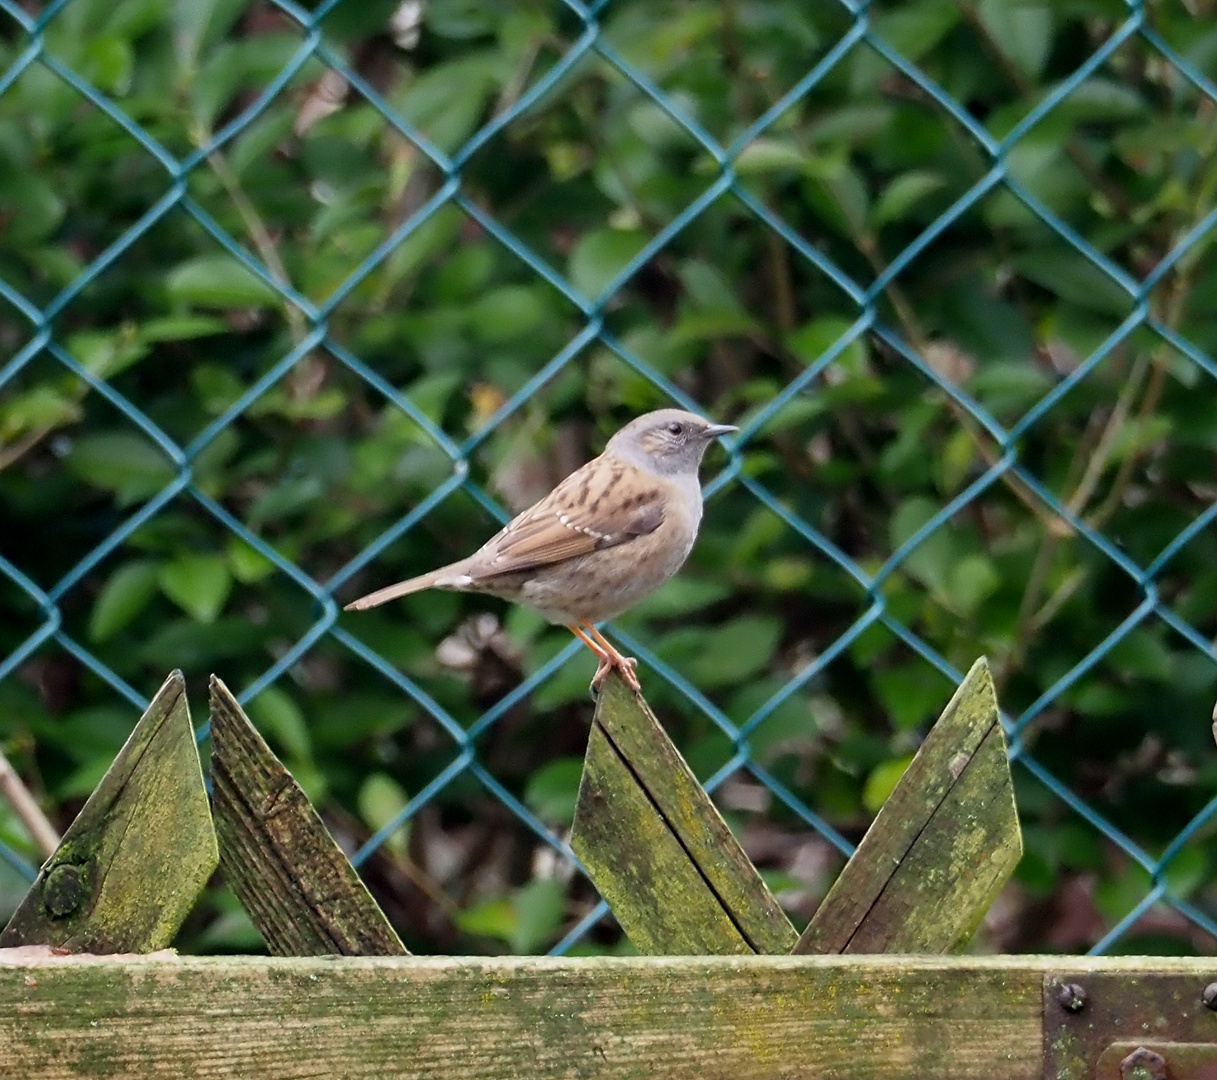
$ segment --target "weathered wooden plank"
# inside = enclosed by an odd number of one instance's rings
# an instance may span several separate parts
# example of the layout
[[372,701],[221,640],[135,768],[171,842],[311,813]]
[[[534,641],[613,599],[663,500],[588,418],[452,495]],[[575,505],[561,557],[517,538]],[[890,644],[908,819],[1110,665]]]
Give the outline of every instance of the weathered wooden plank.
[[579,809],[571,842],[593,881],[610,904],[619,923],[636,948],[647,954],[687,955],[748,953],[753,952],[667,823],[600,726],[592,724],[579,793]]
[[284,957],[336,954],[372,956],[404,955],[407,950],[293,777],[269,749],[224,683],[213,675],[210,685],[213,803],[221,866],[228,882],[273,953]]
[[998,707],[988,666],[982,657],[970,670],[793,950],[798,953],[863,952],[933,953],[954,950],[966,943],[1021,856],[1021,837]]
[[169,945],[217,866],[217,849],[181,672],[175,671],[167,678],[99,784],[46,863],[0,937],[0,946],[47,944],[79,952],[106,953],[148,952]]
[[643,952],[671,954],[760,952],[783,953],[793,946],[798,936],[714,806],[650,709],[614,674],[604,682],[597,703],[570,843],[632,942]]
[[5,1075],[61,1080],[118,1076],[135,1080],[179,1076],[293,1078],[339,1076],[353,1080],[495,1080],[594,1077],[604,1080],[770,1080],[823,1077],[839,1080],[1032,1080],[1041,1076],[1043,981],[1048,972],[1115,972],[1174,971],[1195,977],[1197,997],[1212,977],[1212,958],[951,957],[829,956],[553,959],[549,958],[265,958],[231,957],[6,963],[0,952],[0,1037]]

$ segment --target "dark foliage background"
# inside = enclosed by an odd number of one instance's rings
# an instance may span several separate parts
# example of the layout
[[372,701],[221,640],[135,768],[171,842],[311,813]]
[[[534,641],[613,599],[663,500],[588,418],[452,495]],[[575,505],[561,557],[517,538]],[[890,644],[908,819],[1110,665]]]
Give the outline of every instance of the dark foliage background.
[[[1002,950],[1212,951],[1215,841],[1207,810],[1217,782],[1209,719],[1217,680],[1216,261],[1211,250],[1217,159],[1217,28],[1209,0],[1128,5],[1117,0],[912,0],[865,7],[797,0],[613,0],[595,12],[544,0],[327,3],[323,9],[241,0],[72,0],[0,5],[0,746],[64,828],[170,667],[185,669],[199,716],[210,671],[249,696],[249,711],[350,849],[408,813],[361,867],[410,948],[425,952],[546,951],[596,909],[593,889],[544,838],[568,827],[588,720],[591,661],[561,632],[493,601],[427,593],[375,613],[338,616],[332,602],[463,554],[589,455],[628,417],[681,396],[745,431],[732,453],[711,452],[704,533],[682,577],[616,624],[640,647],[646,693],[801,926],[843,862],[814,820],[856,842],[953,688],[945,672],[987,654],[1018,737],[1016,773],[1027,855],[978,942]],[[218,885],[181,942],[194,950],[258,948],[232,898]],[[0,842],[36,862],[23,827],[0,805]],[[583,933],[575,949],[623,948],[608,918]],[[22,876],[0,863],[0,919],[25,891]],[[904,544],[945,507],[948,514],[912,548]]]

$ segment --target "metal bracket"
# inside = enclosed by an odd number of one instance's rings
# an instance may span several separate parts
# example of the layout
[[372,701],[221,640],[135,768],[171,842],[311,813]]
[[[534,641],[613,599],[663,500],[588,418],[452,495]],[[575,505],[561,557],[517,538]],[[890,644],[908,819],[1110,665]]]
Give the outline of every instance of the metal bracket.
[[1043,986],[1043,1075],[1046,1080],[1217,1080],[1217,979],[1209,981],[1194,976],[1136,971],[1046,973]]

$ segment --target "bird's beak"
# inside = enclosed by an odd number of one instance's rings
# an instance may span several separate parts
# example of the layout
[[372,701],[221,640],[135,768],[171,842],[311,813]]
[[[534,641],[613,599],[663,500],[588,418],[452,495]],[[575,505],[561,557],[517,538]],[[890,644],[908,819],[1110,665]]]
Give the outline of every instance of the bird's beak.
[[738,426],[722,424],[714,424],[708,426],[705,430],[704,435],[707,440],[739,431]]

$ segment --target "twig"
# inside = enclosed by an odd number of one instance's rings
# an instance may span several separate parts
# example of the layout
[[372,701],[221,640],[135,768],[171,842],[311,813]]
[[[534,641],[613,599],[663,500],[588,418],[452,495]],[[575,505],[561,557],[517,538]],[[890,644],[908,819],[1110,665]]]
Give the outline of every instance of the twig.
[[0,446],[0,471],[13,464],[35,448],[45,437],[55,430],[55,426],[49,425],[41,425],[27,432],[22,436],[6,446]]
[[[1050,535],[1065,537],[1072,535],[1074,530],[1067,520],[1044,506],[1022,480],[1008,471],[1004,471],[999,479],[1042,524]],[[917,352],[924,355],[928,342],[917,321],[912,306],[898,285],[893,280],[888,282],[884,290],[906,337]],[[1001,457],[969,412],[950,395],[945,394],[944,404],[956,421],[972,439],[974,445],[988,467],[993,467]],[[864,230],[855,243],[878,276],[887,268],[880,254],[877,238],[870,230]]]
[[1075,515],[1081,514],[1089,502],[1108,465],[1108,460],[1119,436],[1123,430],[1134,402],[1144,381],[1147,365],[1143,357],[1139,356],[1129,376],[1122,386],[1115,405],[1095,446],[1085,456],[1085,471],[1067,502],[1068,509]]
[[59,846],[60,838],[57,832],[40,807],[27,787],[2,751],[0,751],[0,793],[10,805],[18,818],[31,835],[44,860],[50,857]]
[[[276,282],[284,288],[290,288],[291,282],[280,256],[275,241],[257,209],[244,190],[222,151],[215,150],[207,155],[207,161],[230,198],[247,231],[254,246]],[[284,299],[282,307],[294,345],[299,344],[308,332],[304,315],[294,304]],[[197,140],[201,146],[207,141],[201,133]]]
[[[1125,197],[1123,192],[1102,170],[1091,157],[1089,151],[1071,132],[1064,141],[1063,148],[1090,186],[1107,200],[1117,218],[1128,219],[1133,214],[1133,208]],[[993,38],[979,16],[975,4],[969,3],[962,6],[965,18],[980,38],[999,69],[1019,94],[1025,97],[1032,97],[1036,89],[1017,67]]]

